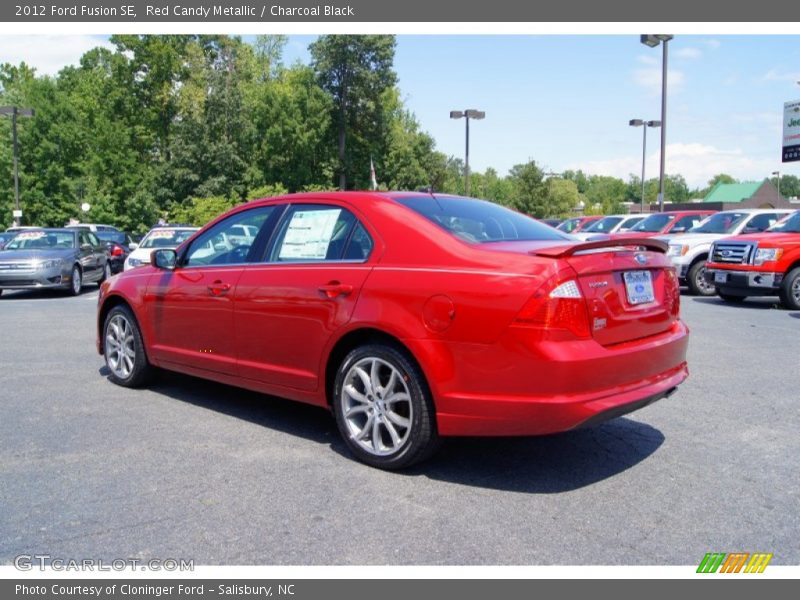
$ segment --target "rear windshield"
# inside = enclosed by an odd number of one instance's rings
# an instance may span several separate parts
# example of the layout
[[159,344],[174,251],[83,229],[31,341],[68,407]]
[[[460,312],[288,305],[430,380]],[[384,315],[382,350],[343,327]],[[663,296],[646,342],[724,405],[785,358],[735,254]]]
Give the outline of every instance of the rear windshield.
[[571,239],[558,231],[525,215],[488,201],[455,197],[429,196],[396,198],[396,201],[420,214],[460,239],[473,243],[501,242],[506,241],[566,240]]
[[604,233],[608,233],[623,220],[623,217],[605,217],[588,226],[582,230],[583,232]]
[[659,232],[676,217],[674,215],[660,214],[655,214],[647,217],[631,228],[631,231],[638,232]]
[[722,234],[731,233],[741,221],[748,217],[750,213],[727,212],[714,214],[700,225],[691,229],[691,233],[701,233]]
[[109,231],[99,231],[95,234],[101,241],[108,242],[113,242],[118,244],[123,245],[125,241],[125,234],[121,232]]

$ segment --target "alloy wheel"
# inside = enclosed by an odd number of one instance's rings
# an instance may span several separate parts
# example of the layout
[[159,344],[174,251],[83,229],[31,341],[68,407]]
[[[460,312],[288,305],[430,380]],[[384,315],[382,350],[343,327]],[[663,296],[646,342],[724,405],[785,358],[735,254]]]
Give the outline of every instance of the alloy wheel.
[[395,453],[405,445],[411,432],[413,409],[410,391],[402,373],[394,366],[385,360],[375,357],[366,357],[352,365],[345,376],[341,392],[341,409],[351,439],[367,452],[375,456],[387,456]]
[[135,341],[131,324],[123,315],[117,314],[111,318],[106,329],[105,348],[105,356],[108,367],[118,378],[124,380],[129,378],[134,368],[136,357]]

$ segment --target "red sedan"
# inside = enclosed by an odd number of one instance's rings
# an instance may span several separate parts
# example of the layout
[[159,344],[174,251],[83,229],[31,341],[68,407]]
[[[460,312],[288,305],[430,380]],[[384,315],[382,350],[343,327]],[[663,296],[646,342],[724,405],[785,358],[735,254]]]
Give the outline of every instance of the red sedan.
[[119,274],[102,285],[98,308],[98,351],[104,355],[113,382],[126,386],[142,386],[156,366],[332,409],[344,440],[357,458],[379,468],[401,468],[422,460],[436,450],[440,436],[533,435],[563,431],[617,417],[670,394],[687,376],[688,330],[679,317],[679,289],[663,243],[649,238],[581,243],[533,219],[490,202],[438,194],[350,192],[294,195],[245,203],[214,220],[176,250],[155,250],[149,266]]

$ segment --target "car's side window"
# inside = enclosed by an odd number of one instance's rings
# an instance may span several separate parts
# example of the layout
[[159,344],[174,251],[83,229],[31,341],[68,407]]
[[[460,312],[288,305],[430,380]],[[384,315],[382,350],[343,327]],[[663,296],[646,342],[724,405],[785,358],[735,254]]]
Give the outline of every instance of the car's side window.
[[771,213],[757,215],[748,222],[745,228],[746,230],[758,232],[763,231],[773,224],[778,220],[778,215]]
[[94,233],[90,232],[86,233],[88,239],[92,246],[96,247],[101,245],[100,242]]
[[687,230],[697,225],[704,217],[697,215],[689,215],[679,219],[672,228],[676,229],[684,228]]
[[364,228],[350,211],[341,207],[326,205],[297,205],[291,207],[284,215],[268,257],[269,262],[306,262],[352,260],[365,260],[374,245]]
[[186,253],[182,263],[184,267],[190,267],[214,265],[239,264],[249,262],[254,259],[251,255],[258,234],[261,229],[274,209],[274,206],[264,206],[238,213],[222,221],[193,240],[190,247]]

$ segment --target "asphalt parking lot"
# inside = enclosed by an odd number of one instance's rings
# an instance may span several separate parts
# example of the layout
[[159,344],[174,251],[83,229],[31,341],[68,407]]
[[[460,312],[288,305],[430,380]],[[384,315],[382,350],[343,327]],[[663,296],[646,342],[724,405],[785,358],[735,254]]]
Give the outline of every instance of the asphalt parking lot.
[[757,300],[742,306],[683,296],[683,314],[691,329],[690,378],[673,397],[597,428],[540,438],[450,440],[433,460],[404,473],[386,473],[363,466],[348,456],[330,415],[323,410],[174,374],[163,374],[149,390],[126,390],[107,382],[102,359],[94,350],[95,286],[87,286],[80,297],[7,291],[0,300],[0,561],[8,565],[17,554],[46,554],[63,558],[181,558],[212,564],[697,564],[706,552],[773,552],[773,564],[800,564],[800,351],[800,313],[775,309],[773,300]]

